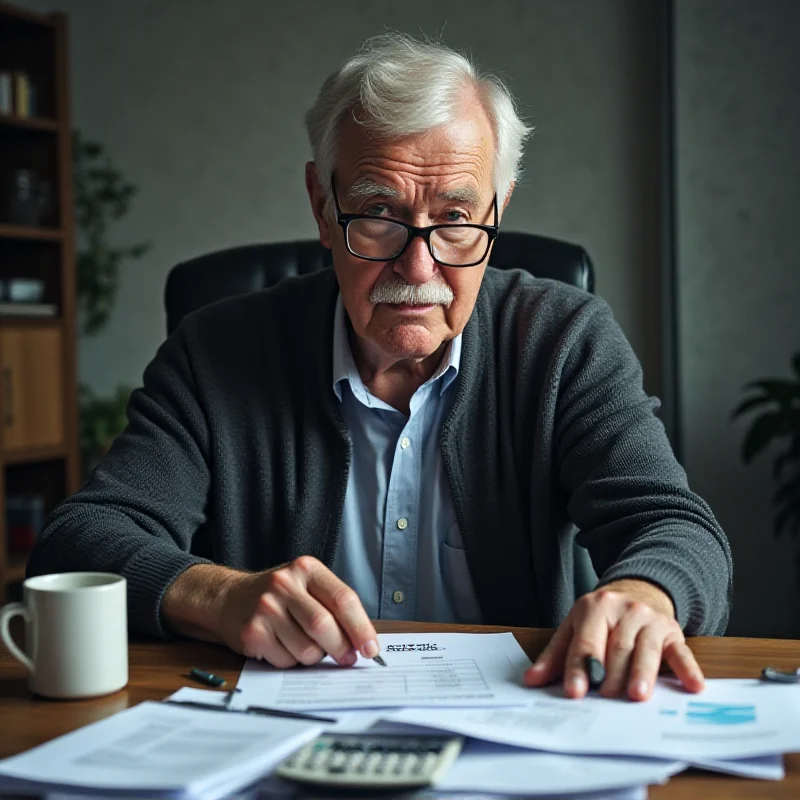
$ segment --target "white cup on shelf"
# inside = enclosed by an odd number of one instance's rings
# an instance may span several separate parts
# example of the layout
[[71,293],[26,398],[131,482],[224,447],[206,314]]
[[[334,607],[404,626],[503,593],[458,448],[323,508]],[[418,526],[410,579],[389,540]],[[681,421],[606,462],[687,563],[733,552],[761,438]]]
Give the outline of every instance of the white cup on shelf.
[[[110,694],[124,687],[128,683],[127,585],[123,577],[111,573],[75,572],[32,577],[23,582],[23,602],[8,604],[0,610],[0,635],[6,647],[29,671],[29,688],[33,693],[51,698],[78,699]],[[12,639],[9,628],[11,619],[18,615],[25,618],[25,653]]]

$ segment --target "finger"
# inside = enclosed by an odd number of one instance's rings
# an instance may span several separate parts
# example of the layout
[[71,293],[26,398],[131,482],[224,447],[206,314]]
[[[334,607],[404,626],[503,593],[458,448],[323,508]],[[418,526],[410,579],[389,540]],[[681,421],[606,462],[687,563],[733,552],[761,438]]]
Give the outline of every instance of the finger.
[[635,607],[625,614],[609,636],[606,649],[605,669],[606,673],[601,690],[602,695],[610,698],[620,696],[625,689],[633,654],[637,644],[637,639],[643,627],[653,618],[653,614],[642,608]]
[[[325,568],[314,559],[302,557],[292,564],[289,568],[273,571],[269,576],[267,586],[268,592],[261,597],[260,611],[270,619],[274,613],[276,619],[282,619],[288,614],[303,632],[305,636],[325,653],[330,654],[338,663],[349,666],[356,662],[348,654],[353,648],[348,636],[338,624],[328,609],[308,593],[303,562],[310,562],[309,569]],[[287,634],[297,639],[296,633],[292,635],[287,628]]]
[[338,623],[331,612],[323,605],[309,594],[303,594],[289,599],[287,608],[292,617],[307,637],[333,658],[342,666],[352,666],[357,660],[357,654],[348,636]]
[[643,701],[649,698],[655,685],[662,659],[665,643],[672,630],[671,624],[658,618],[657,620],[642,627],[639,633],[631,660],[627,688],[628,697],[632,700]]
[[594,603],[587,606],[577,615],[573,624],[573,634],[565,657],[563,681],[566,696],[573,698],[582,698],[588,690],[588,680],[585,666],[586,656],[592,656],[604,663],[609,629],[609,620],[602,604]]
[[681,634],[680,638],[675,637],[673,641],[668,641],[664,649],[664,659],[686,689],[691,692],[700,692],[704,687],[704,675],[694,655]]
[[561,676],[564,662],[572,633],[572,627],[571,618],[568,616],[556,631],[545,648],[534,663],[526,672],[524,676],[524,683],[529,686],[541,686],[551,683]]
[[268,594],[261,598],[259,610],[263,614],[278,640],[297,662],[306,665],[316,664],[324,657],[325,653],[316,643],[309,638],[288,612],[281,601],[272,595]]
[[307,587],[309,594],[325,606],[346,634],[353,648],[367,658],[372,658],[379,653],[377,634],[365,611],[357,594],[348,586],[323,565],[316,561],[316,568],[307,570]]
[[289,668],[296,665],[297,661],[280,642],[270,627],[262,617],[256,617],[245,625],[241,634],[242,654],[250,658],[263,659],[276,668]]

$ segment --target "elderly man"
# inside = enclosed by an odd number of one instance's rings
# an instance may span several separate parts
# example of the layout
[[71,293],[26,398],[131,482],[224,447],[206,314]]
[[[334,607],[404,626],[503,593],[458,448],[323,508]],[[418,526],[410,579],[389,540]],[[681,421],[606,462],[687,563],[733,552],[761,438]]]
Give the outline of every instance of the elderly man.
[[[29,574],[69,570],[111,570],[128,578],[131,628],[160,636],[180,634],[217,642],[280,667],[314,663],[328,653],[343,667],[379,652],[371,617],[560,627],[525,680],[534,686],[562,677],[569,697],[586,694],[585,655],[605,661],[604,694],[647,699],[663,658],[689,690],[700,690],[703,678],[683,635],[723,633],[732,585],[730,547],[707,505],[690,491],[642,386],[640,366],[605,303],[571,287],[487,267],[493,241],[513,187],[527,131],[502,83],[479,75],[467,59],[442,46],[391,35],[373,41],[328,78],[306,120],[315,159],[306,166],[306,185],[322,243],[332,250],[334,269],[284,281],[267,291],[219,303],[190,315],[160,349],[130,401],[129,426],[83,489],[54,512],[30,559]],[[575,602],[571,565],[575,533],[601,576],[599,588]]]

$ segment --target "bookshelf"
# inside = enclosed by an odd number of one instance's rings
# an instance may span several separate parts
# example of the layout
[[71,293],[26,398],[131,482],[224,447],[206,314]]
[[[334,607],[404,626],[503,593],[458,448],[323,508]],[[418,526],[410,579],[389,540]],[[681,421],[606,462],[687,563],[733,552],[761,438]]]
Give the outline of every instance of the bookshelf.
[[[10,113],[0,113],[0,280],[5,288],[20,279],[33,279],[42,290],[41,301],[57,311],[48,317],[13,312],[4,301],[0,315],[0,603],[24,577],[27,545],[7,527],[7,506],[30,501],[48,513],[67,495],[78,488],[79,474],[76,371],[76,311],[70,114],[68,83],[67,24],[64,14],[38,14],[0,1],[0,73],[25,74],[35,92],[35,107],[17,109],[16,101]],[[33,176],[30,183],[38,200],[34,219],[20,212],[19,171]]]

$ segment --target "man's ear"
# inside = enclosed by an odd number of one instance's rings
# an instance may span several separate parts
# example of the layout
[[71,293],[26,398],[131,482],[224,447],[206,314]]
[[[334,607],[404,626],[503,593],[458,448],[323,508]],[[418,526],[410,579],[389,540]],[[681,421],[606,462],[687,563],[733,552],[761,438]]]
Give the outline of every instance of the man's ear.
[[330,222],[325,213],[328,198],[319,180],[315,163],[311,161],[306,163],[305,172],[305,182],[311,205],[313,214],[318,226],[320,242],[325,247],[331,250],[331,229]]

